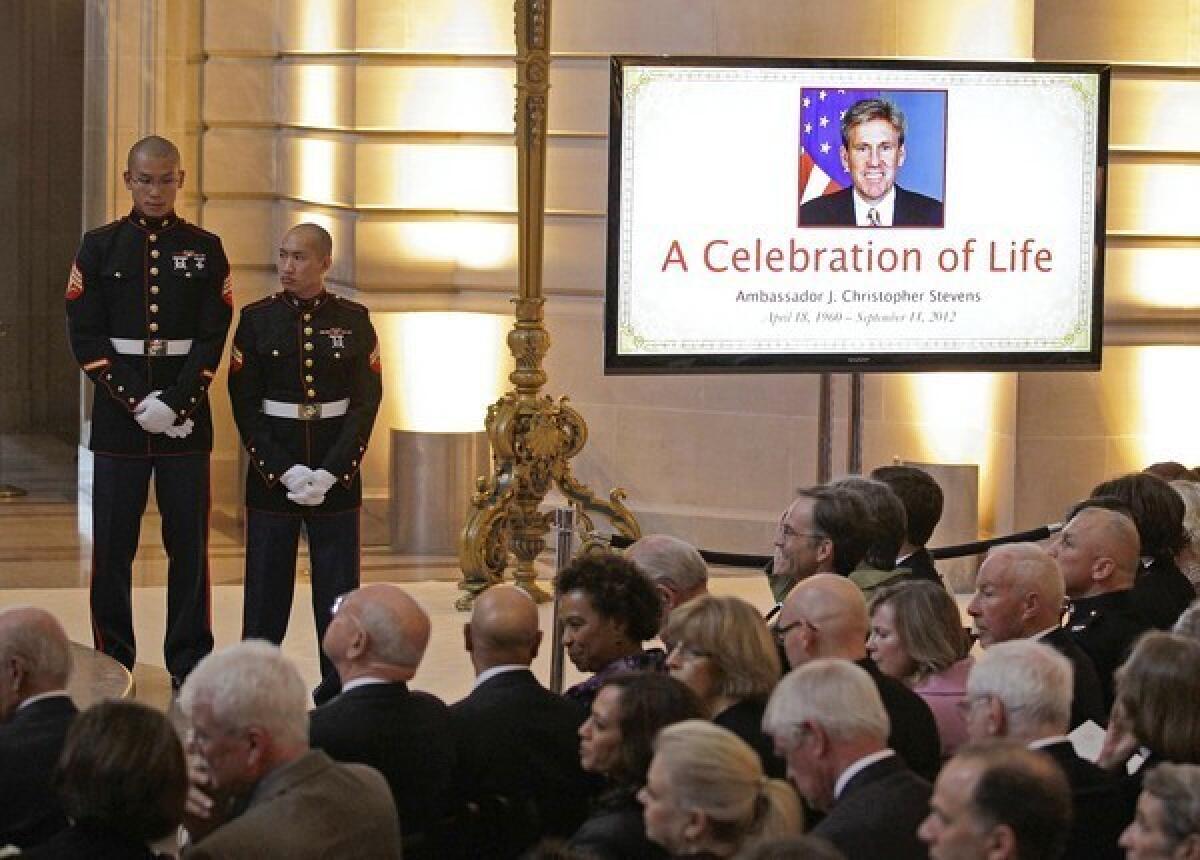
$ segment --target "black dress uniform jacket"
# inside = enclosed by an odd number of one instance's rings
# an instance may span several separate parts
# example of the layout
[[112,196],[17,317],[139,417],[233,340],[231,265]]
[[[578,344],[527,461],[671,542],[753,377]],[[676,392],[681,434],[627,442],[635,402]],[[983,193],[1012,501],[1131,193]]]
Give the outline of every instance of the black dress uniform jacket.
[[[246,504],[250,508],[274,513],[339,512],[356,509],[361,503],[360,467],[382,395],[381,369],[377,337],[364,306],[324,291],[312,300],[300,300],[286,290],[244,307],[234,338],[229,375],[229,388],[234,416],[250,458],[247,480]],[[337,480],[318,508],[306,508],[289,501],[280,477],[296,463],[330,472]],[[346,414],[336,417],[301,419],[267,416],[262,410],[263,399],[304,406],[350,400]]]
[[[232,284],[229,265],[218,237],[171,214],[160,219],[133,214],[85,234],[72,268],[66,292],[69,339],[77,362],[96,385],[89,447],[95,452],[120,456],[150,456],[209,452],[212,448],[212,424],[206,393],[218,367],[232,315]],[[160,400],[177,412],[180,420],[193,419],[194,430],[183,439],[145,432],[132,416],[137,403],[157,389]],[[119,354],[111,339],[145,342],[145,355]],[[162,341],[192,340],[187,354],[167,355]]]

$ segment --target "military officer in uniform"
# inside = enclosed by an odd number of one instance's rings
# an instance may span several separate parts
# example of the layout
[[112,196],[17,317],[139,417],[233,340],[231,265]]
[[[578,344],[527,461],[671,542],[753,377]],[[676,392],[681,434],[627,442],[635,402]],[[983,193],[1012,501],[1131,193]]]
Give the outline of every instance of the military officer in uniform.
[[85,234],[67,282],[66,309],[70,342],[76,360],[95,385],[89,445],[94,454],[93,499],[93,558],[90,599],[95,646],[132,669],[137,654],[131,615],[131,571],[152,474],[168,559],[165,663],[176,686],[213,647],[208,562],[209,465],[212,429],[207,393],[217,369],[232,316],[232,284],[229,265],[218,237],[177,217],[173,204],[185,177],[177,148],[165,138],[151,136],[138,141],[129,151],[124,180],[134,206],[128,216]]
[[[359,586],[359,510],[361,503],[360,469],[382,394],[379,348],[366,308],[325,291],[324,278],[332,263],[332,239],[321,226],[305,222],[288,231],[279,248],[278,269],[283,291],[244,307],[234,336],[229,381],[234,416],[249,457],[246,491],[247,533],[243,637],[281,642],[285,634],[292,604],[299,534],[303,525],[309,546],[313,602],[318,644],[323,640],[335,599]],[[338,691],[338,681],[331,663],[321,654],[323,681],[317,693],[318,704]]]

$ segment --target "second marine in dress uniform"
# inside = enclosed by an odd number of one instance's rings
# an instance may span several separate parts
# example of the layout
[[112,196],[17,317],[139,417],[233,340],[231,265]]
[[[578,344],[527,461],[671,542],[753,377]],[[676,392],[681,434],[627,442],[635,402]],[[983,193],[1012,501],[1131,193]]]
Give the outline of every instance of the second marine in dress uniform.
[[[301,224],[288,231],[280,247],[278,268],[283,291],[244,307],[234,338],[228,383],[234,416],[249,457],[246,491],[247,519],[243,637],[283,641],[292,604],[299,535],[304,526],[310,554],[313,607],[318,643],[322,642],[335,599],[359,585],[361,466],[382,395],[378,341],[365,307],[325,291],[324,278],[333,260],[330,234],[316,224]],[[322,653],[323,692],[336,693],[337,679],[332,666]]]
[[130,215],[85,234],[67,282],[66,304],[69,338],[76,360],[95,385],[89,446],[94,453],[93,498],[93,559],[90,599],[95,646],[132,669],[137,654],[131,612],[131,571],[152,474],[168,563],[165,662],[174,682],[180,681],[212,648],[208,565],[209,459],[213,438],[207,392],[219,363],[232,314],[232,288],[229,265],[218,237],[178,218],[173,204],[184,177],[177,148],[162,137],[147,137],[131,147],[124,179],[134,202]]

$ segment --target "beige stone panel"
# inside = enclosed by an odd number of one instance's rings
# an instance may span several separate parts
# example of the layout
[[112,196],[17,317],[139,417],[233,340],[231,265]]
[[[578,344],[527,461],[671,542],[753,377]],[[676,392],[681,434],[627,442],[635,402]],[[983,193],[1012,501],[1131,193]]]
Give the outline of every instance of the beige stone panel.
[[1153,76],[1153,72],[1147,72],[1145,77],[1126,78],[1123,71],[1112,79],[1109,122],[1110,144],[1156,150],[1175,150],[1192,152],[1200,148],[1200,79],[1162,76]]
[[354,200],[355,158],[354,144],[334,135],[297,134],[283,134],[278,138],[279,154],[279,192],[285,196],[295,198],[308,204],[323,205],[352,205]]
[[1107,440],[1101,436],[1051,438],[1040,437],[1022,438],[1016,448],[1015,520],[1021,528],[1032,528],[1042,524],[1061,521],[1071,504],[1090,495],[1091,490],[1107,473]]
[[549,105],[549,130],[556,131],[589,132],[607,134],[609,126],[609,95],[610,61],[608,57],[588,58],[556,58],[551,63]]
[[1200,248],[1182,246],[1172,243],[1146,241],[1133,245],[1110,245],[1106,251],[1104,280],[1106,317],[1110,318],[1173,310],[1191,310],[1200,307],[1200,281],[1192,274],[1200,270]]
[[606,279],[606,260],[607,226],[605,218],[549,218],[546,223],[544,253],[544,290],[548,296],[556,292],[585,293],[598,296],[604,295]]
[[356,47],[356,0],[279,0],[279,9],[274,26],[278,30],[280,49],[284,51],[320,52],[353,51]]
[[220,236],[227,256],[233,266],[249,264],[254,265],[271,264],[274,260],[276,244],[274,233],[271,203],[267,201],[211,200],[204,206],[204,228]]
[[359,129],[382,129],[403,131],[513,133],[515,71],[510,60],[505,60],[503,66],[475,63],[465,59],[453,64],[423,66],[361,65],[356,68],[356,124]]
[[275,51],[277,26],[281,18],[277,7],[279,0],[204,0],[204,46],[208,52],[239,51]]
[[516,287],[516,224],[506,220],[484,220],[450,216],[443,218],[414,218],[373,216],[360,219],[357,224],[359,277],[363,283],[373,285],[392,284],[399,288],[461,286]]
[[850,0],[832,5],[815,0],[762,0],[752,3],[744,3],[733,0],[714,0],[713,9],[716,53],[735,56],[776,55],[792,57],[831,57],[888,56],[896,54],[899,10],[904,5],[891,0]]
[[355,121],[355,66],[347,61],[332,62],[323,59],[319,62],[291,60],[276,65],[275,91],[279,122],[285,125],[296,125],[310,128],[345,129],[353,128]]
[[552,139],[548,142],[546,165],[546,209],[551,210],[580,210],[604,214],[608,208],[608,181],[607,174],[608,152],[607,140],[598,139]]
[[714,0],[595,0],[561,0],[553,6],[551,48],[563,52],[710,54],[716,50],[720,23],[717,9],[725,7],[748,12],[747,6],[757,5]]
[[1127,436],[1114,436],[1107,439],[1105,463],[1104,471],[1096,476],[1093,485],[1129,473],[1139,471],[1155,460],[1176,459],[1172,457],[1153,458],[1144,456],[1149,441],[1145,435],[1131,435]]
[[516,212],[516,150],[509,144],[377,143],[366,142],[356,146],[356,185],[354,201],[358,206],[445,211],[475,211]]
[[273,61],[269,59],[236,59],[210,58],[204,65],[203,111],[206,122],[274,123],[276,119],[274,97],[275,78]]
[[1200,236],[1200,211],[1191,203],[1200,197],[1200,171],[1194,164],[1149,164],[1113,163],[1109,175],[1107,217],[1109,230],[1180,236]]
[[995,59],[1032,59],[1034,39],[1034,0],[999,0],[956,2],[941,0],[902,0],[896,4],[897,43],[895,53],[900,56]]
[[1197,12],[1191,0],[1161,0],[1151,3],[1140,0],[1107,0],[1099,4],[1094,0],[1037,0],[1035,14],[1035,55],[1038,60],[1081,60],[1107,62],[1152,63],[1183,63],[1196,59],[1196,51],[1192,44]]
[[273,131],[268,129],[254,129],[246,130],[219,128],[210,128],[204,135],[204,163],[203,180],[205,193],[250,193],[273,195],[276,185],[276,173],[275,166],[276,148]]
[[235,317],[242,307],[276,292],[281,288],[274,272],[245,266],[233,265],[232,272],[234,283]]
[[[1117,420],[1115,412],[1122,404],[1110,402],[1105,390],[1106,386],[1099,373],[1082,372],[1058,373],[1030,373],[1021,373],[1018,394],[1018,427],[1021,438],[1106,435],[1111,422]],[[1111,348],[1105,355],[1105,370],[1101,373],[1108,373],[1114,361]]]
[[1152,462],[1174,460],[1190,464],[1200,462],[1200,436],[1195,429],[1200,421],[1200,400],[1191,395],[1191,381],[1200,378],[1200,347],[1192,345],[1159,345],[1124,348],[1118,351],[1126,358],[1126,376],[1112,381],[1133,417],[1131,421],[1110,434],[1115,437],[1130,436],[1129,453],[1112,462],[1123,463],[1131,460],[1140,467]]
[[[511,53],[515,51],[513,3],[509,0],[356,0],[356,37],[358,50],[440,54]],[[556,4],[552,12],[557,15],[561,7]]]

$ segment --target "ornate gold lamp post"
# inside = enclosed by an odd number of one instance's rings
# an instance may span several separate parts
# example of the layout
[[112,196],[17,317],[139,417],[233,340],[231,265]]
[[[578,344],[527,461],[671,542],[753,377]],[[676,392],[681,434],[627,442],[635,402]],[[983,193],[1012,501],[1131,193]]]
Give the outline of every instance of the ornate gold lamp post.
[[636,519],[623,503],[624,490],[614,488],[604,502],[573,477],[569,461],[585,447],[587,424],[562,396],[556,400],[540,393],[548,378],[541,365],[551,342],[544,325],[542,285],[546,136],[549,81],[549,45],[551,0],[515,0],[517,57],[516,142],[518,153],[518,295],[515,299],[515,326],[506,339],[516,365],[509,378],[515,387],[488,408],[485,424],[493,454],[492,475],[480,477],[460,543],[461,589],[466,593],[455,603],[460,610],[470,609],[476,595],[502,579],[511,553],[516,556],[514,583],[540,602],[549,598],[536,582],[533,562],[544,548],[550,515],[538,510],[552,483],[579,507],[583,529],[591,530],[591,522],[582,509],[596,510],[608,516],[619,531],[632,538],[641,535]]

